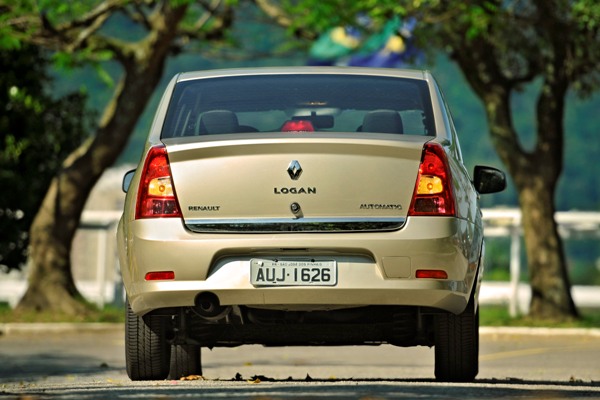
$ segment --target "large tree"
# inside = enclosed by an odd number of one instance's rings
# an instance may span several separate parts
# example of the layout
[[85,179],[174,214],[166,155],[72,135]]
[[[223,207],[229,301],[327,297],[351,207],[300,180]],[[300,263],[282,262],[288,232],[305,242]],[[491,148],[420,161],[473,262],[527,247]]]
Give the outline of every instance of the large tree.
[[[121,69],[111,100],[107,104],[97,125],[83,143],[66,157],[59,172],[52,181],[30,230],[30,265],[28,289],[18,306],[18,310],[42,310],[70,314],[86,313],[88,309],[77,290],[71,273],[70,250],[83,208],[91,190],[105,169],[113,164],[126,144],[134,127],[163,75],[164,65],[169,56],[181,52],[189,41],[207,42],[221,40],[232,21],[232,9],[226,2],[196,0],[111,0],[80,2],[68,2],[50,0],[43,2],[29,1],[15,2],[0,2],[0,44],[34,43],[57,52],[61,59],[74,63],[98,62],[109,59],[117,62]],[[135,26],[137,32],[126,37],[117,36],[106,24],[115,16],[128,19],[130,26]]]
[[[578,317],[578,313],[570,293],[570,283],[564,251],[555,220],[555,192],[564,162],[564,120],[566,99],[570,89],[576,89],[581,85],[589,89],[588,84],[600,70],[600,14],[592,15],[593,9],[585,9],[587,1],[536,0],[511,3],[480,1],[476,8],[463,6],[456,10],[447,5],[439,6],[442,14],[453,15],[452,22],[438,25],[437,34],[446,36],[443,43],[462,70],[467,81],[484,104],[493,144],[515,183],[522,215],[522,223],[532,295],[529,316],[541,319],[566,319]],[[522,145],[512,117],[511,99],[525,84],[533,82],[538,85],[535,112],[536,128],[534,145],[530,149]]]
[[[356,1],[343,7],[340,1],[335,0],[328,2],[306,0],[294,3],[289,10],[297,16],[295,23],[322,30],[334,24],[353,24],[359,14],[369,15],[377,22],[398,14],[416,17],[418,26],[414,34],[423,49],[437,49],[447,52],[460,68],[470,86],[484,105],[493,145],[514,181],[522,214],[522,221],[532,295],[529,315],[534,318],[559,320],[577,318],[578,313],[570,293],[570,283],[564,251],[555,220],[555,190],[563,167],[565,103],[569,92],[589,93],[598,87],[600,72],[600,3],[594,0],[517,0],[513,1],[491,0],[451,1],[437,0],[399,1],[380,0],[374,8],[371,1]],[[514,124],[512,102],[515,94],[529,84],[537,88],[535,119],[536,123],[535,142],[531,148],[525,147]],[[310,14],[301,12],[302,8],[311,9]]]

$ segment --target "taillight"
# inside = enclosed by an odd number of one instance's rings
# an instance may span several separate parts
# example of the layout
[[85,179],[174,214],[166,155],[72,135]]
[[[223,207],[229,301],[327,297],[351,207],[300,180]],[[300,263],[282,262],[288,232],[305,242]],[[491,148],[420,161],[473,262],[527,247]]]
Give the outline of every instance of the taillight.
[[427,143],[424,147],[420,166],[412,201],[410,206],[408,215],[435,216],[439,215],[446,216],[451,216],[455,215],[455,205],[453,193],[451,185],[451,174],[446,155],[441,145],[434,143]]
[[181,217],[175,193],[172,182],[172,178],[166,148],[162,145],[151,147],[146,158],[141,178],[136,209],[136,219],[147,218],[172,217]]
[[419,279],[447,279],[448,275],[446,271],[444,270],[429,270],[420,269],[415,272],[415,277]]
[[281,129],[282,132],[315,132],[314,126],[311,121],[305,120],[292,120],[290,121],[286,121]]
[[146,281],[165,280],[173,280],[175,279],[175,275],[174,271],[152,271],[154,272],[150,272],[146,273],[145,278]]

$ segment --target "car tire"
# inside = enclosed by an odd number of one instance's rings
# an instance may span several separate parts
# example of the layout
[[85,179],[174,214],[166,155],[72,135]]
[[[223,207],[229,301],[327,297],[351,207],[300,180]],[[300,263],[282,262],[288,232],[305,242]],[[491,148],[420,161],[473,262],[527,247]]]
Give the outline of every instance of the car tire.
[[170,346],[167,342],[166,337],[166,319],[159,317],[150,315],[146,315],[142,317],[136,315],[131,309],[128,301],[127,306],[125,326],[126,370],[131,380],[135,381],[144,380],[162,380],[166,379],[169,373],[170,363]]
[[478,374],[479,332],[479,311],[475,309],[473,297],[464,312],[458,315],[447,313],[436,315],[435,332],[435,375],[437,380],[447,382],[472,382]]
[[173,379],[177,380],[183,377],[187,377],[193,375],[201,376],[202,374],[201,359],[200,346],[183,344],[175,345],[175,344],[171,346],[170,370],[169,375],[169,379]]

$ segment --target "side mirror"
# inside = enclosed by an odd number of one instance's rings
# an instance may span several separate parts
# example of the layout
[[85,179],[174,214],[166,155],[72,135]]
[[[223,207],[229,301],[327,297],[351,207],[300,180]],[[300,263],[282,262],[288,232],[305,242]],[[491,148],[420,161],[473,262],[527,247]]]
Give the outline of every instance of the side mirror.
[[122,183],[122,189],[126,194],[129,188],[135,172],[137,170],[133,169],[125,173]]
[[477,192],[481,194],[495,193],[504,190],[506,187],[506,180],[504,172],[492,167],[482,166],[475,166],[474,171],[474,185]]

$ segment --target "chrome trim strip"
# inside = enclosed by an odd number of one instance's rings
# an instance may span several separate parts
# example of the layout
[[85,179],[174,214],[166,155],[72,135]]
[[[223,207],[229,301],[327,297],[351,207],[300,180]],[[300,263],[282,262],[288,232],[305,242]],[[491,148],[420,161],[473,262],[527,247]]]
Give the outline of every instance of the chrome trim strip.
[[396,218],[309,218],[291,219],[281,218],[259,219],[191,219],[185,220],[185,225],[189,230],[199,233],[270,233],[293,232],[354,232],[377,231],[391,231],[401,229],[407,218],[398,217]]

